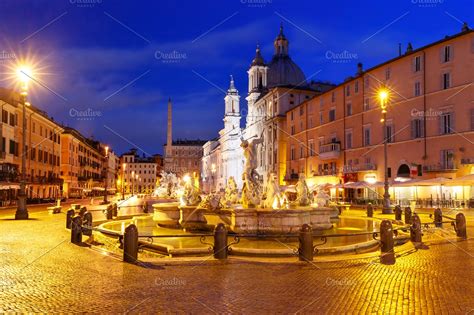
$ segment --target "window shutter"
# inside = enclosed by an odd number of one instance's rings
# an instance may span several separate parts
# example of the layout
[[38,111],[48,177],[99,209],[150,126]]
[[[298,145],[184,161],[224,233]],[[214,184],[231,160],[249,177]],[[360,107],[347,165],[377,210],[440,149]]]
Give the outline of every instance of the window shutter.
[[413,140],[416,136],[416,120],[412,120],[411,123],[411,137]]
[[444,160],[445,151],[443,150],[441,150],[440,153],[440,165],[443,167],[445,165]]
[[450,52],[450,61],[454,60],[454,45],[450,45],[449,47],[448,45]]
[[444,59],[445,55],[444,50],[444,46],[440,48],[440,63],[444,63]]
[[416,71],[416,57],[414,57],[413,59],[412,57],[411,69],[412,73]]
[[438,119],[439,134],[441,135],[444,134],[443,121],[443,115],[440,115]]
[[424,137],[425,135],[425,124],[423,119],[421,119],[419,120],[420,124],[420,131],[421,137]]

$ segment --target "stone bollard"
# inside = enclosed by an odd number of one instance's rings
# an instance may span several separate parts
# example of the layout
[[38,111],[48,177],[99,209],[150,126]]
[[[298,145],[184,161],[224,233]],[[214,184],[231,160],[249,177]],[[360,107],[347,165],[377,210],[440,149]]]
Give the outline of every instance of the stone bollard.
[[79,214],[82,218],[87,211],[87,208],[85,207],[81,207],[79,213]]
[[394,243],[393,234],[392,224],[390,220],[383,220],[380,226],[381,253],[380,259],[380,263],[390,265],[395,263]]
[[406,207],[404,212],[405,218],[405,224],[410,224],[411,226],[412,222],[412,211],[410,207]]
[[402,220],[402,210],[400,206],[401,205],[396,205],[394,209],[395,216],[395,220],[400,221]]
[[298,252],[300,261],[313,261],[313,251],[314,253],[313,241],[312,228],[311,226],[307,224],[303,224],[301,230],[300,228],[299,237],[299,247]]
[[82,220],[81,216],[77,215],[73,217],[71,227],[71,243],[76,244],[81,244],[82,242]]
[[456,215],[455,228],[455,229],[457,236],[463,238],[463,239],[467,239],[466,222],[466,221],[465,217],[463,213],[459,213]]
[[443,222],[442,210],[440,208],[436,208],[434,212],[434,223],[435,227],[442,227],[443,225],[442,220]]
[[92,213],[88,212],[86,212],[83,217],[83,234],[88,236],[92,236]]
[[111,205],[108,205],[106,208],[105,212],[106,216],[107,221],[108,220],[112,220],[113,218],[113,209]]
[[138,230],[135,224],[129,224],[125,229],[123,239],[123,261],[130,263],[136,263],[138,259]]
[[410,228],[410,237],[412,242],[415,243],[420,243],[422,242],[422,238],[421,223],[419,216],[416,214],[414,214],[412,218],[412,224]]
[[112,213],[113,217],[117,217],[118,215],[118,207],[117,203],[115,203],[113,204]]
[[228,252],[227,243],[227,236],[228,234],[224,224],[223,223],[219,223],[215,228],[214,233],[214,248],[213,246],[214,254],[214,258],[219,259],[227,259]]
[[371,203],[370,202],[367,206],[366,213],[367,211],[367,217],[373,217],[373,207]]
[[74,209],[69,209],[66,214],[66,227],[67,229],[71,229],[72,221],[73,216],[74,218],[75,213]]

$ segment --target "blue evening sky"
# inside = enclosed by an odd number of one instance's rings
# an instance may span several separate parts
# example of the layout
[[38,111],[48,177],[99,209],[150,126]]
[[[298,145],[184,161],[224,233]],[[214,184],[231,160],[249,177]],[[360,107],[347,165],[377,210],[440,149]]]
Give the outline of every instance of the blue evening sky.
[[[463,20],[474,26],[474,0],[313,1],[259,0],[184,1],[92,0],[0,0],[0,48],[1,86],[9,87],[12,83],[5,74],[11,63],[24,57],[33,58],[41,69],[39,78],[45,85],[32,84],[30,96],[33,104],[48,112],[57,121],[77,129],[87,136],[92,136],[109,144],[120,153],[131,147],[138,147],[147,154],[161,153],[166,137],[166,108],[168,96],[172,98],[174,105],[174,138],[214,138],[222,126],[224,90],[228,88],[229,74],[233,74],[242,99],[241,108],[246,108],[247,69],[255,53],[256,42],[260,44],[265,60],[270,61],[273,51],[272,45],[282,21],[286,35],[290,42],[290,54],[307,76],[315,80],[327,80],[338,83],[355,72],[357,63],[362,61],[365,69],[398,55],[398,43],[402,43],[404,51],[408,41],[416,48],[460,31]],[[337,63],[331,56],[346,52],[352,57]],[[94,112],[87,120],[77,117],[78,111]]]

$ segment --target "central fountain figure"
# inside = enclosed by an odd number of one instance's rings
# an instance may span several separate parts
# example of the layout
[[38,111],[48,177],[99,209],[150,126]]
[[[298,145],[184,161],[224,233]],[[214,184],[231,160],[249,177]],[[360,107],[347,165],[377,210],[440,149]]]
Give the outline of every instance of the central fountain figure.
[[245,208],[258,206],[260,204],[261,190],[261,185],[259,175],[256,170],[258,166],[257,153],[257,145],[264,143],[263,132],[259,138],[251,140],[253,141],[242,140],[241,145],[243,149],[244,153],[245,163],[243,177],[242,200],[242,204]]

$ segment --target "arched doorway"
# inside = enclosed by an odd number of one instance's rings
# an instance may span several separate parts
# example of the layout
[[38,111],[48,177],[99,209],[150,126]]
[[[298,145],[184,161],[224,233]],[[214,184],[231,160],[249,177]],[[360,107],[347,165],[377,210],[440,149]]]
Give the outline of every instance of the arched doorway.
[[401,164],[398,169],[397,172],[397,177],[410,178],[410,167],[406,164]]

